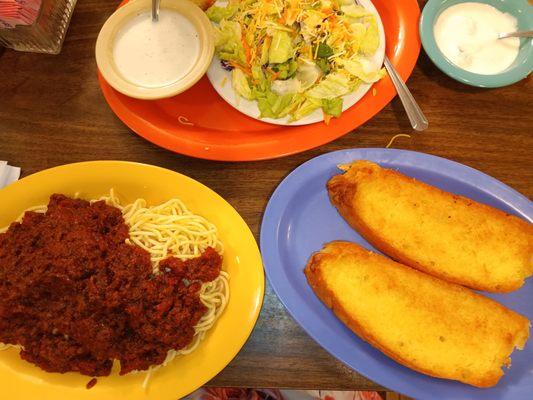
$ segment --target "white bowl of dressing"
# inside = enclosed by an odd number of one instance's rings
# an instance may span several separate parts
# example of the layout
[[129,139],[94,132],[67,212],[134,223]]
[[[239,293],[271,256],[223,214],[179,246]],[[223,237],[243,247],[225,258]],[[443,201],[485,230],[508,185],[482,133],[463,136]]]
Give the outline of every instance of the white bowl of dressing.
[[214,52],[214,37],[211,23],[205,14],[198,6],[187,0],[161,0],[159,19],[156,23],[151,20],[151,0],[133,0],[116,10],[101,28],[96,44],[96,62],[103,77],[113,88],[129,97],[152,100],[171,97],[183,92],[195,84],[205,73],[211,62]]

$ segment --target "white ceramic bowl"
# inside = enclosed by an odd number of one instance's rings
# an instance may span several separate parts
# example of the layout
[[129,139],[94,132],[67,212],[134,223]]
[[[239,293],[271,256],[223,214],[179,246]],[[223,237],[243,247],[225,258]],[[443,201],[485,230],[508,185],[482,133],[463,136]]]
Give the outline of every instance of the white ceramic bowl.
[[189,20],[197,30],[198,34],[200,49],[198,57],[189,72],[171,84],[155,87],[142,86],[126,79],[117,68],[113,58],[113,48],[116,35],[124,24],[141,12],[151,10],[151,0],[132,0],[116,10],[104,24],[98,36],[95,50],[97,66],[106,81],[116,90],[130,97],[151,100],[172,97],[186,90],[195,84],[205,73],[211,62],[214,52],[214,37],[212,25],[203,11],[193,3],[188,0],[161,0],[161,9],[168,9],[176,11]]

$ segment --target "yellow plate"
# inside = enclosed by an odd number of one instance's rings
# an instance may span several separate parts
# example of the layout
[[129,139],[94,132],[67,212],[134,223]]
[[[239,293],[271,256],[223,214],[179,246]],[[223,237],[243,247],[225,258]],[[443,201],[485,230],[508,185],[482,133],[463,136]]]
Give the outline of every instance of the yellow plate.
[[110,188],[114,188],[121,200],[128,203],[138,198],[144,198],[151,204],[158,204],[174,197],[180,198],[192,212],[203,216],[216,225],[225,248],[223,269],[230,273],[230,300],[222,316],[197,349],[189,355],[178,357],[170,364],[154,372],[146,392],[140,387],[147,373],[119,376],[115,373],[111,376],[98,378],[97,385],[88,390],[85,386],[91,378],[77,373],[48,373],[21,359],[15,349],[0,351],[0,398],[13,400],[37,399],[41,400],[84,399],[122,399],[135,400],[140,399],[175,400],[193,391],[211,379],[231,361],[243,346],[255,325],[262,303],[264,292],[264,274],[260,254],[255,240],[249,228],[234,208],[217,194],[197,181],[175,172],[150,165],[117,161],[96,161],[65,165],[40,172],[27,177],[0,191],[0,227],[6,226],[24,210],[35,205],[46,204],[51,193],[60,193],[71,196],[78,192],[83,199],[93,199],[108,193]]

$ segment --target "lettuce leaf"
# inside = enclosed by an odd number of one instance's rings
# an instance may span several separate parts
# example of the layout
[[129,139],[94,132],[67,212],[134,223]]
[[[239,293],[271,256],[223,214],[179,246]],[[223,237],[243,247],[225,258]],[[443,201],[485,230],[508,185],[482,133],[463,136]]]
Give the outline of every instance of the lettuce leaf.
[[361,18],[367,16],[372,15],[372,13],[363,7],[353,3],[349,5],[345,5],[341,6],[341,10],[345,15],[354,19]]
[[251,101],[254,97],[252,94],[252,90],[248,81],[248,79],[244,72],[237,68],[234,68],[232,72],[232,86],[236,93],[245,98]]
[[222,19],[218,27],[215,28],[215,49],[218,56],[221,60],[231,61],[235,61],[244,65],[246,64],[246,59],[244,49],[241,40],[241,27],[239,23],[234,21],[229,21]]
[[269,50],[269,63],[274,64],[285,63],[288,59],[293,57],[294,53],[291,37],[286,31],[276,30],[273,35],[271,44]]
[[369,60],[360,57],[353,59],[339,59],[338,63],[342,65],[347,72],[366,83],[373,83],[379,81],[384,75],[384,70],[377,69],[371,64]]
[[206,14],[210,20],[216,23],[220,23],[224,19],[230,19],[238,11],[239,5],[238,3],[230,4],[226,7],[211,6],[206,12]]
[[322,108],[325,114],[331,115],[337,118],[342,114],[343,100],[342,98],[336,98],[334,99],[322,99]]
[[370,56],[374,54],[377,50],[379,46],[380,42],[379,31],[377,21],[374,15],[365,18],[366,27],[366,31],[364,36],[360,44],[360,51],[365,55]]
[[266,37],[263,41],[263,42],[261,46],[261,53],[260,64],[263,65],[267,64],[269,59],[269,51],[271,42],[271,38],[270,37]]
[[278,72],[278,78],[281,79],[285,79],[292,78],[296,72],[298,67],[298,63],[294,60],[293,59],[289,59],[289,60],[283,63],[274,65],[272,68],[273,71]]
[[302,91],[302,86],[301,81],[295,78],[284,80],[276,80],[271,83],[271,90],[275,93],[279,95],[291,94],[298,93]]
[[312,86],[322,76],[322,72],[321,68],[311,61],[302,58],[299,59],[298,67],[296,73],[296,78],[301,82],[302,90],[306,90]]
[[291,115],[290,122],[296,121],[301,119],[321,107],[321,100],[312,98],[304,98],[304,101],[301,102]]
[[315,86],[308,90],[306,93],[307,96],[318,99],[331,99],[343,96],[347,94],[351,91],[350,82],[348,78],[344,74],[338,73],[332,73]]
[[292,94],[278,95],[271,91],[267,91],[267,92],[257,99],[258,103],[258,107],[261,113],[260,117],[263,118],[265,117],[270,118],[282,118],[289,114],[295,107],[294,100],[302,95]]

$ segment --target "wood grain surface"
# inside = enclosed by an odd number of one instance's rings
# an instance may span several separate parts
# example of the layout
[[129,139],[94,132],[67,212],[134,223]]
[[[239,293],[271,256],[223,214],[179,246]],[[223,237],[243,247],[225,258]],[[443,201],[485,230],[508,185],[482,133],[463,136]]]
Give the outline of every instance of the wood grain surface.
[[[211,187],[226,199],[240,212],[257,237],[264,208],[274,188],[291,170],[312,157],[335,150],[357,147],[385,147],[393,135],[401,133],[412,134],[411,138],[398,138],[392,147],[418,151],[451,159],[478,169],[500,180],[531,198],[533,194],[533,164],[531,155],[533,128],[531,78],[509,87],[491,90],[471,88],[454,81],[437,70],[423,52],[408,84],[430,121],[430,129],[420,134],[412,132],[397,98],[373,119],[355,131],[327,145],[287,158],[260,162],[232,163],[213,162],[189,158],[159,148],[136,135],[120,122],[106,104],[98,86],[93,53],[97,32],[119,2],[106,0],[79,0],[62,53],[56,56],[16,52],[11,50],[0,51],[0,158],[22,168],[23,176],[61,164],[91,160],[114,159],[149,163],[181,172]],[[272,290],[268,286],[263,309],[252,336],[234,361],[212,381],[212,385],[262,387],[341,389],[384,389],[369,380],[350,370],[330,356],[303,332],[288,315]]]

